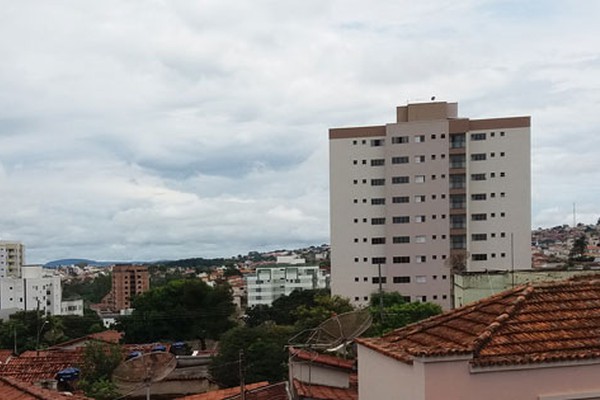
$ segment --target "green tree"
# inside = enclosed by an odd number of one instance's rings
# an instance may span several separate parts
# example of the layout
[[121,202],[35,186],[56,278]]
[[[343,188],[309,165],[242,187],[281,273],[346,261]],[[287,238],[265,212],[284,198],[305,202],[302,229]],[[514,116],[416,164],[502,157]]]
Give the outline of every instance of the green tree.
[[321,323],[335,315],[344,313],[354,310],[348,299],[337,296],[333,296],[321,294],[315,294],[313,301],[313,305],[300,305],[293,313],[296,319],[295,326],[298,331],[315,328],[319,326]]
[[59,317],[53,316],[44,316],[42,312],[32,311],[20,311],[11,315],[8,320],[0,322],[0,345],[3,348],[14,348],[14,340],[16,332],[17,344],[17,352],[21,353],[27,350],[35,350],[37,345],[42,349],[65,340],[64,328]]
[[224,332],[231,328],[234,324],[230,317],[235,311],[230,287],[226,285],[217,285],[214,289],[199,279],[172,281],[161,287],[153,289],[133,299],[133,315],[120,318],[117,324],[117,329],[125,333],[125,341],[129,343],[136,342],[150,342],[160,340],[179,340],[212,338],[217,339]]
[[573,259],[580,258],[584,256],[587,249],[588,244],[588,240],[586,236],[587,235],[582,235],[575,239],[571,249],[570,251],[569,258]]
[[240,382],[239,371],[239,364],[240,350],[244,351],[244,358],[245,382],[250,383],[262,381],[276,382],[286,379],[287,373],[287,351],[285,347],[289,338],[293,335],[293,328],[288,326],[279,326],[272,324],[263,324],[256,327],[238,327],[229,331],[222,336],[219,349],[219,353],[212,361],[209,368],[211,375],[220,386],[227,387],[237,386]]
[[431,303],[411,302],[407,302],[401,294],[396,292],[386,292],[381,294],[383,295],[383,311],[380,305],[380,294],[376,293],[371,296],[369,308],[373,316],[373,324],[367,333],[367,336],[378,336],[388,332],[419,321],[441,313],[442,309],[439,305]]
[[62,286],[62,295],[64,299],[75,299],[82,298],[87,303],[97,303],[101,301],[104,296],[110,292],[112,284],[112,273],[107,273],[105,274],[101,274],[97,276],[92,280],[86,280],[76,279],[70,282],[65,282]]
[[90,342],[85,346],[83,361],[81,367],[81,378],[78,385],[80,389],[84,391],[86,395],[97,400],[107,400],[119,397],[119,394],[115,385],[111,380],[112,373],[122,361],[122,348],[118,345],[111,345],[104,343]]

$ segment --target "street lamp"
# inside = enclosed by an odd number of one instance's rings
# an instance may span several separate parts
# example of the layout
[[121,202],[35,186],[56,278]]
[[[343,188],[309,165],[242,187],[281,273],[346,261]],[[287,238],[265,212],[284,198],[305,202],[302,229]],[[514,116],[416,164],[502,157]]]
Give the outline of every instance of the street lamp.
[[43,324],[42,324],[37,333],[36,342],[36,356],[39,356],[39,345],[41,333],[45,325],[49,323],[49,321],[48,320],[44,320]]

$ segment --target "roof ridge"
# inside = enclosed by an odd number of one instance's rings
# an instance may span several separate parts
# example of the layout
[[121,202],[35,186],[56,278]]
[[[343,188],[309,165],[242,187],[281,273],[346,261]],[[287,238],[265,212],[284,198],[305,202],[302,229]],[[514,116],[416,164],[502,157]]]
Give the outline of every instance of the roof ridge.
[[420,332],[435,326],[440,325],[447,321],[471,312],[476,309],[490,304],[497,300],[506,298],[523,291],[528,286],[522,285],[507,291],[503,291],[494,295],[460,307],[445,313],[434,316],[422,321],[415,322],[399,329],[382,336],[382,338],[388,336],[394,336],[396,340],[399,340]]
[[508,306],[505,310],[492,321],[473,342],[473,353],[478,354],[491,339],[494,334],[519,310],[534,290],[534,287],[530,282],[517,297],[512,304]]

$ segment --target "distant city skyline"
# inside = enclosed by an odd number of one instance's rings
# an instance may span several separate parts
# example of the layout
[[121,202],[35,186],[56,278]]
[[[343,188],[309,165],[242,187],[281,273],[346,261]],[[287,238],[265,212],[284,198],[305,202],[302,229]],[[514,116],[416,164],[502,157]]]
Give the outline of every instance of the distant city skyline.
[[417,2],[387,1],[372,4],[355,1],[255,2],[247,4],[233,1],[124,3],[113,0],[84,4],[73,0],[59,3],[35,2],[5,2],[0,20],[0,174],[0,240],[20,240],[26,245],[26,263],[39,263],[69,257],[103,260],[146,260],[228,256],[282,248],[294,248],[329,242],[328,127],[381,124],[394,118],[390,106],[431,99],[460,102],[458,115],[482,117],[532,115],[532,229],[573,223],[573,203],[577,204],[577,222],[595,223],[600,215],[599,112],[600,94],[599,3],[580,0],[566,3],[557,0],[528,2],[471,0]]

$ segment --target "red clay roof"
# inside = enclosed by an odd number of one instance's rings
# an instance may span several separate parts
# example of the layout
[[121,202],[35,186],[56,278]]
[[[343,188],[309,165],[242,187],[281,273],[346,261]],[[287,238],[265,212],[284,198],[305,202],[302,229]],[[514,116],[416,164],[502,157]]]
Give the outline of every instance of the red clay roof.
[[308,384],[295,379],[294,382],[294,386],[297,393],[301,398],[306,398],[322,400],[358,400],[358,392],[356,388],[342,388],[320,385]]
[[111,344],[117,344],[120,340],[123,335],[122,333],[114,330],[108,330],[106,331],[100,332],[77,338],[61,343],[55,345],[50,348],[53,349],[71,346],[80,342],[83,347],[88,342],[92,340],[97,341],[103,342]]
[[403,362],[411,363],[414,357],[461,355],[472,355],[471,364],[478,366],[522,364],[600,358],[600,275],[595,275],[564,281],[532,284],[518,287],[466,306],[397,330],[378,338],[357,339],[357,343]]
[[0,349],[0,364],[3,363],[7,362],[12,356],[12,350],[4,349]]
[[40,356],[36,356],[34,351],[33,351],[24,356],[11,358],[6,364],[0,365],[0,376],[12,378],[27,383],[33,383],[48,379],[53,379],[58,372],[69,367],[76,367],[81,364],[83,357],[83,352],[78,351],[62,352],[58,353],[40,352]]
[[[176,399],[177,400],[223,400],[240,393],[240,386],[237,387],[229,388],[198,394],[190,395]],[[265,381],[263,382],[253,383],[245,386],[246,390],[251,390],[270,385]]]
[[44,389],[9,378],[5,377],[0,377],[0,399],[5,400],[87,400],[93,400],[81,395],[65,394],[55,391]]
[[354,360],[350,360],[339,358],[334,356],[305,350],[296,348],[290,348],[290,355],[298,359],[308,361],[315,363],[339,368],[352,370],[354,367]]

